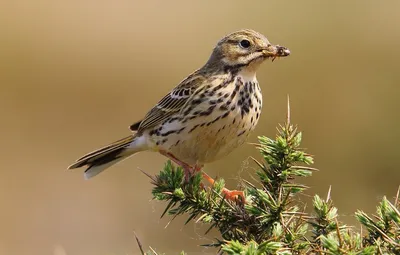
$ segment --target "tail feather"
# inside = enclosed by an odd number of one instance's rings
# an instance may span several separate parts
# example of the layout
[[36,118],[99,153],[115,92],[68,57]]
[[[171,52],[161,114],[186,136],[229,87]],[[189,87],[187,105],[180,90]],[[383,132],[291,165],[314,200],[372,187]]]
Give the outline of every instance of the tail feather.
[[117,163],[141,150],[132,145],[136,137],[135,135],[131,135],[90,153],[89,153],[78,159],[75,163],[68,167],[68,169],[72,169],[79,168],[84,166],[88,166],[84,174],[85,180],[93,177],[100,173],[109,167]]
[[130,136],[123,138],[112,143],[108,145],[94,151],[87,154],[86,154],[77,160],[76,163],[70,166],[69,169],[77,168],[81,166],[76,167],[72,167],[79,162],[83,162],[88,159],[94,158],[99,155],[107,153],[109,151],[115,151],[116,149],[125,147],[131,144],[133,141],[135,137],[134,135],[130,135]]

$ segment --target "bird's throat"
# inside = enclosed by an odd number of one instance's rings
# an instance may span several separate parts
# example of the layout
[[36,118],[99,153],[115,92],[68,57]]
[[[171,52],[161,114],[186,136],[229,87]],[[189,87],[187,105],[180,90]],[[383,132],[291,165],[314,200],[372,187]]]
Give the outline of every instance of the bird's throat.
[[238,75],[242,78],[245,83],[247,82],[251,82],[256,80],[256,71],[252,69],[244,68],[238,72]]

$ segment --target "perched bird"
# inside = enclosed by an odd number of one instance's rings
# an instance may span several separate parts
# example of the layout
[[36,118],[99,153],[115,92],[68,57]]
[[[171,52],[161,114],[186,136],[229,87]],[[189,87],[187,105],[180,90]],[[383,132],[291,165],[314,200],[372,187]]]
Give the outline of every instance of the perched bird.
[[[86,179],[93,177],[112,165],[136,153],[147,150],[159,152],[184,168],[186,177],[199,170],[207,163],[217,160],[225,156],[244,143],[251,132],[255,127],[260,117],[262,105],[262,96],[260,87],[256,78],[256,71],[261,63],[267,59],[287,56],[291,53],[287,48],[271,44],[265,36],[253,30],[245,29],[227,35],[218,42],[205,65],[191,74],[155,105],[142,120],[130,126],[132,134],[107,146],[103,147],[80,158],[68,168],[72,169],[87,166],[84,175]],[[225,190],[226,198],[233,198],[242,192]],[[203,174],[212,184],[213,180],[208,175]]]

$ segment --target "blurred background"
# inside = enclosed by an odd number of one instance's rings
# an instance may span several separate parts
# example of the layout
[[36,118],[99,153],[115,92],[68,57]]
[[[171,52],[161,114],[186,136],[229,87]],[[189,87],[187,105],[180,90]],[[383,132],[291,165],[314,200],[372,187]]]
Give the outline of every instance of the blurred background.
[[[205,1],[194,3],[187,1],[75,1],[41,0],[32,1],[4,0],[0,5],[0,138],[1,142],[0,203],[0,254],[54,254],[58,255],[135,254],[139,253],[133,234],[135,230],[145,247],[150,245],[160,252],[175,254],[183,249],[191,254],[217,252],[198,246],[219,237],[215,232],[203,237],[205,227],[198,224],[182,225],[186,218],[174,220],[166,229],[169,218],[159,218],[166,204],[152,201],[150,180],[138,171],[138,167],[154,174],[159,172],[166,159],[156,153],[142,153],[119,164],[90,181],[83,180],[82,171],[66,171],[66,167],[83,154],[129,134],[128,125],[141,119],[152,106],[184,77],[204,64],[215,44],[222,36],[242,28],[251,28],[265,34],[272,43],[288,46],[292,53],[290,57],[262,65],[258,73],[264,97],[263,116],[250,141],[255,143],[257,135],[275,136],[275,126],[285,120],[287,93],[291,96],[292,120],[303,132],[303,145],[315,158],[315,166],[322,170],[303,182],[311,187],[303,199],[310,202],[310,195],[317,193],[325,197],[331,184],[333,198],[343,221],[349,224],[356,224],[353,214],[358,207],[371,214],[384,194],[393,199],[400,182],[398,164],[400,135],[399,131],[400,83],[399,60],[400,56],[399,1],[337,1],[326,3],[318,1]],[[238,174],[245,177],[254,172],[254,166],[249,159],[250,155],[259,156],[252,145],[244,145],[226,158],[205,167],[209,175],[226,177],[229,188],[236,188]]]

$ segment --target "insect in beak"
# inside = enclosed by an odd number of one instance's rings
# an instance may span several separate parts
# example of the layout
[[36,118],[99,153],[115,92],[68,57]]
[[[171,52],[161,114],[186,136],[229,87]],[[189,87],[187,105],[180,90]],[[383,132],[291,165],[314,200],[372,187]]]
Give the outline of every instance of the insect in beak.
[[271,58],[272,62],[277,58],[289,56],[290,54],[290,50],[285,47],[277,45],[276,46],[272,45],[263,51],[265,55],[266,56]]

